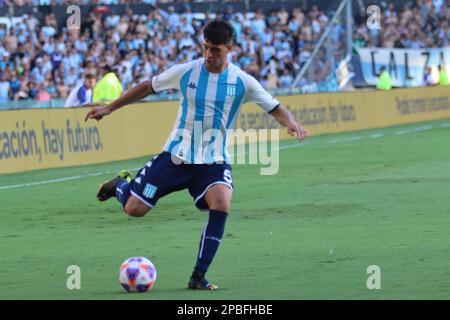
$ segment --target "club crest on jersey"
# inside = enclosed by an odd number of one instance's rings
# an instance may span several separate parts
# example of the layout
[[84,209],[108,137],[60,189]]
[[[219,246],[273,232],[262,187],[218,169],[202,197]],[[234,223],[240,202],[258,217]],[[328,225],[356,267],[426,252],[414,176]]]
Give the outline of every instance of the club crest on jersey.
[[190,82],[188,85],[188,88],[196,90],[194,89],[197,89],[197,87],[195,83],[194,82]]
[[143,191],[143,195],[148,198],[153,198],[157,190],[157,187],[151,184],[147,183]]
[[236,94],[236,85],[234,84],[228,84],[227,87],[227,96],[235,96]]

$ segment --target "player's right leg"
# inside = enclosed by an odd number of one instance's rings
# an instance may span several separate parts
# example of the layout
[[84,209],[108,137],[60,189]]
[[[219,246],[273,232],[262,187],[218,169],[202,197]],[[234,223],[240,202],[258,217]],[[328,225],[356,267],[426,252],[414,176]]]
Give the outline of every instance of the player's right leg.
[[129,215],[135,217],[141,217],[148,213],[151,209],[152,208],[145,204],[135,196],[131,195],[128,199],[128,200],[124,208],[124,211]]
[[134,179],[129,179],[129,176],[124,177],[119,176],[101,186],[97,196],[100,201],[105,201],[115,195],[118,200],[127,214],[134,217],[142,217],[154,207],[160,198],[174,191],[180,190],[186,187],[186,183],[190,180],[190,175],[183,170],[183,166],[174,164],[169,152],[163,152],[152,159],[139,171]]
[[[116,196],[120,202],[125,201],[129,194],[129,190],[123,189],[119,187],[127,185],[132,181],[132,175],[127,171],[123,170],[113,179],[104,183],[100,186],[96,196],[99,201],[105,201],[112,197]],[[121,194],[127,197],[122,197],[122,201],[119,196],[120,196]]]
[[118,176],[113,179],[102,184],[99,189],[97,193],[97,199],[100,201],[105,201],[110,198],[115,196],[120,203],[121,203],[124,210],[128,215],[136,217],[141,217],[148,213],[151,208],[143,203],[137,198],[129,194],[131,187],[132,177],[130,173],[126,171],[121,171]]

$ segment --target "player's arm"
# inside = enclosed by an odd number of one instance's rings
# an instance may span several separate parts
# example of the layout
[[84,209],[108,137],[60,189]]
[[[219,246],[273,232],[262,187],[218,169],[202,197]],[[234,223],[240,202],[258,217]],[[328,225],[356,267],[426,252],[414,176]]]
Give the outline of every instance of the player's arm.
[[297,122],[292,114],[289,110],[282,107],[279,104],[273,111],[269,112],[276,120],[279,123],[287,128],[287,132],[292,136],[296,135],[299,140],[302,141],[310,135],[307,129],[306,129]]
[[280,103],[265,90],[256,79],[251,76],[245,74],[243,75],[246,84],[247,92],[244,100],[245,102],[252,101],[256,102],[261,108],[273,116],[277,122],[286,127],[289,134],[292,136],[296,135],[301,142],[304,139],[309,136],[309,132],[298,123],[290,111],[280,106]]
[[151,80],[146,80],[135,86],[127,91],[121,96],[117,99],[113,101],[106,106],[102,105],[95,107],[90,111],[88,113],[85,118],[85,122],[89,119],[94,119],[98,121],[102,119],[105,116],[110,114],[114,111],[124,106],[140,100],[154,93]]
[[112,102],[107,106],[101,106],[93,108],[86,116],[85,121],[89,119],[96,119],[97,121],[101,120],[104,116],[109,114],[125,105],[141,100],[149,95],[170,89],[179,89],[179,83],[181,76],[185,73],[186,69],[189,65],[187,64],[178,64],[173,66],[151,80],[144,81],[124,93],[117,99]]

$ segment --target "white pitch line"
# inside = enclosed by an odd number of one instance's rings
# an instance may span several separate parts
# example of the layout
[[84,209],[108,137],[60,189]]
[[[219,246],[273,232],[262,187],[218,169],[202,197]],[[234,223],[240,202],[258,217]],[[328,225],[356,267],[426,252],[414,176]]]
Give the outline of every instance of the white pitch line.
[[312,143],[309,141],[302,141],[297,143],[291,144],[284,146],[279,147],[278,150],[281,150],[294,148],[303,147]]
[[[74,180],[91,177],[104,175],[108,174],[112,174],[115,172],[95,172],[97,173],[92,173],[72,176],[54,179],[40,181],[29,183],[13,185],[5,186],[0,186],[0,190],[6,190],[24,187],[28,187],[47,184],[54,183],[69,181]],[[139,169],[140,168],[137,168],[133,169],[127,169],[130,171],[134,171]]]
[[414,131],[417,132],[431,130],[433,128],[430,124],[429,126],[425,126],[414,128]]
[[362,136],[353,136],[349,138],[348,141],[355,141],[360,140],[364,137]]
[[396,135],[400,135],[407,134],[415,132],[418,132],[430,130],[434,127],[431,125],[427,125],[429,126],[425,126],[417,127],[412,129],[400,130],[393,133]]
[[444,123],[439,126],[442,128],[446,128],[450,127],[450,123]]
[[89,174],[72,176],[60,178],[34,182],[32,183],[20,184],[0,187],[0,190],[4,190],[17,188],[33,186],[46,184],[53,183],[62,182],[84,178],[86,177],[97,176],[105,174],[104,172],[99,172],[97,173],[93,173]]
[[384,133],[375,133],[370,136],[372,138],[379,138],[384,136]]
[[328,141],[327,142],[327,143],[332,144],[338,143],[343,141],[339,139],[332,139]]
[[394,135],[400,135],[412,133],[413,131],[412,129],[409,129],[405,130],[401,130],[394,132]]

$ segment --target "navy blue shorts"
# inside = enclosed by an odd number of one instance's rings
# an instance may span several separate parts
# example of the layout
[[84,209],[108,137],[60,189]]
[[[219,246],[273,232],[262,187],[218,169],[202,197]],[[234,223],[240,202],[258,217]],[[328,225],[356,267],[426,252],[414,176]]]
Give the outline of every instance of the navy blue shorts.
[[227,164],[216,163],[212,164],[175,164],[170,153],[164,151],[150,160],[144,167],[139,170],[137,176],[132,180],[130,190],[131,194],[139,199],[143,203],[152,208],[156,205],[157,201],[162,197],[176,191],[187,189],[194,200],[194,202],[198,209],[203,210],[209,209],[204,197],[208,189],[212,186],[218,184],[222,184],[228,186],[232,191],[234,187],[232,180],[231,165]]

